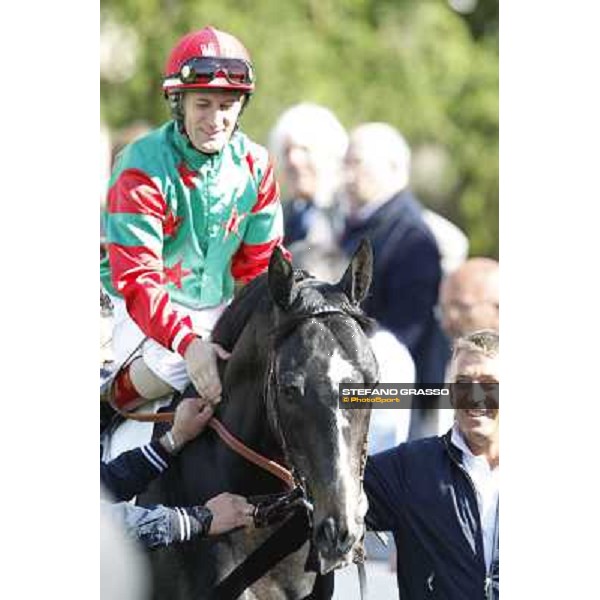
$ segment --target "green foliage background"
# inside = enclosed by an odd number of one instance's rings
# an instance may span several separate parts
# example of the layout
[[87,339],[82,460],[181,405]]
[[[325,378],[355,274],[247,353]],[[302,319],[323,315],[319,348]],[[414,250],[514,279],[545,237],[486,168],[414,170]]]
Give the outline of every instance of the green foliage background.
[[284,108],[301,101],[315,101],[331,108],[348,129],[364,121],[384,121],[395,125],[406,137],[417,155],[420,148],[435,148],[438,158],[435,177],[429,182],[427,173],[414,181],[419,198],[464,228],[470,238],[470,255],[498,256],[498,0],[480,0],[475,11],[466,17],[454,11],[445,0],[101,0],[101,27],[113,22],[132,28],[138,35],[138,59],[134,75],[123,82],[101,81],[102,118],[113,131],[141,118],[156,126],[168,117],[160,89],[162,72],[168,51],[182,34],[209,24],[237,35],[250,51],[257,75],[257,91],[244,118],[244,130],[258,142],[265,143],[270,128]]

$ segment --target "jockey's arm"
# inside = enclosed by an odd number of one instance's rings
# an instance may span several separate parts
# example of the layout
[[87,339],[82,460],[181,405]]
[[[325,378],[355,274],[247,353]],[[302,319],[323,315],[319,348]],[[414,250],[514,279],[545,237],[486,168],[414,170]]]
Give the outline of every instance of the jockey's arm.
[[109,189],[107,218],[106,222],[111,282],[116,291],[122,295],[129,315],[146,335],[165,347],[183,356],[190,343],[196,338],[189,317],[184,317],[175,309],[165,285],[165,275],[163,259],[163,231],[167,210],[166,200],[156,184],[143,171],[135,169],[125,169]]

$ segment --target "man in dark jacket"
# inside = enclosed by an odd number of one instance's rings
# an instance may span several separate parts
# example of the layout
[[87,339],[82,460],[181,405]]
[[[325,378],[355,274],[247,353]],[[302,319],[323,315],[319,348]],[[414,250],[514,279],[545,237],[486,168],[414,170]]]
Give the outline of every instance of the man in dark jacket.
[[444,369],[449,357],[449,348],[434,315],[441,275],[440,254],[434,236],[422,217],[422,207],[408,189],[410,151],[403,137],[392,126],[382,123],[368,123],[358,127],[351,133],[349,146],[345,161],[346,184],[345,189],[351,210],[341,242],[344,251],[351,256],[363,237],[371,240],[374,254],[373,281],[369,295],[363,306],[366,312],[407,346],[415,362],[417,382],[440,383],[444,381]]
[[467,390],[466,396],[454,395],[456,421],[452,429],[442,437],[433,437],[407,443],[368,458],[365,474],[365,489],[369,502],[369,510],[366,518],[368,526],[375,530],[392,532],[397,546],[397,578],[401,600],[415,600],[434,598],[449,600],[472,600],[497,599],[499,592],[499,415],[497,397],[499,376],[498,365],[499,338],[496,332],[484,330],[457,340],[451,363],[451,377],[461,391]]
[[150,507],[137,506],[126,502],[144,491],[151,481],[157,477],[172,464],[174,457],[186,443],[201,433],[212,415],[212,406],[196,398],[188,398],[181,401],[176,410],[173,427],[159,439],[143,446],[123,453],[108,463],[100,462],[100,480],[104,490],[113,498],[120,501],[115,504],[103,499],[101,505],[104,513],[117,521],[126,532],[150,549],[188,540],[200,536],[221,534],[235,528],[252,524],[253,507],[243,497],[225,492],[211,499],[203,506],[181,507],[168,507],[161,505]]

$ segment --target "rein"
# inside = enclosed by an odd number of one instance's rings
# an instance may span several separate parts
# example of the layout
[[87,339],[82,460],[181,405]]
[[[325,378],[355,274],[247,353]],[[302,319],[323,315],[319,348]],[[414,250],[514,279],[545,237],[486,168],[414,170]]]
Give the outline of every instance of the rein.
[[[284,482],[290,490],[296,488],[294,477],[290,471],[275,461],[265,457],[259,453],[251,449],[229,431],[215,416],[208,421],[207,426],[214,430],[223,442],[232,450],[250,462],[270,473]],[[150,422],[155,423],[164,422],[173,423],[175,412],[167,412],[154,414],[148,413],[139,414],[128,412],[122,412],[121,415],[129,419],[142,422]]]

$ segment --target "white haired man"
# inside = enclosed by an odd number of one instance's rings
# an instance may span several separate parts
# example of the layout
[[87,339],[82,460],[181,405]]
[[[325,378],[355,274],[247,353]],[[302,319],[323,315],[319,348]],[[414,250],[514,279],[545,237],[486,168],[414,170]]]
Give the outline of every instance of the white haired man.
[[278,174],[288,198],[283,202],[285,230],[284,244],[288,245],[302,241],[315,245],[330,246],[334,244],[336,224],[339,213],[334,195],[340,184],[341,166],[348,142],[347,133],[331,110],[317,104],[305,102],[290,107],[279,117],[269,136],[269,147],[279,168]]

